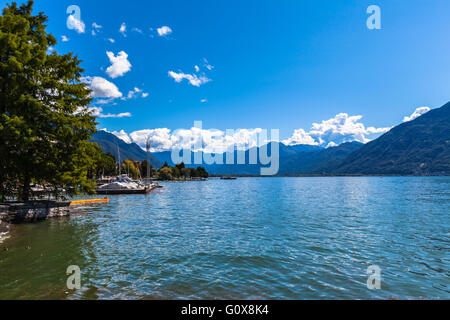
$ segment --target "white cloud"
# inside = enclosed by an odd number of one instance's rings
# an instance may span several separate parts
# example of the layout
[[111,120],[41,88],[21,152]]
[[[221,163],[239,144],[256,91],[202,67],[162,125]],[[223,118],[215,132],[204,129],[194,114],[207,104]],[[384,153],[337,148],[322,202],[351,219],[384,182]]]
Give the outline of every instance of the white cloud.
[[133,90],[129,91],[128,95],[127,96],[128,99],[133,99],[131,98],[135,97],[135,95],[141,92],[142,92],[142,90],[136,87]]
[[126,98],[127,99],[123,98],[122,100],[130,99],[138,97],[147,98],[149,95],[150,94],[142,91],[144,90],[137,88],[139,87],[135,87],[134,89],[129,91]]
[[407,117],[409,116],[404,117],[403,122],[407,122],[412,121],[421,116],[424,114],[425,114],[431,110],[429,107],[418,107],[411,116]]
[[62,41],[63,42],[68,42],[70,39],[66,36],[64,35],[61,37]]
[[138,131],[133,132],[129,135],[132,141],[138,144],[141,148],[145,148],[147,139],[150,139],[152,150],[154,152],[165,151],[171,149],[173,144],[171,140],[171,130],[166,128],[160,129],[150,129]]
[[[117,135],[127,142],[133,142],[139,145],[143,149],[145,149],[147,139],[150,139],[152,152],[158,152],[184,148],[211,153],[224,153],[232,147],[241,150],[247,150],[267,143],[270,141],[258,141],[258,136],[264,130],[260,128],[250,129],[240,129],[229,132],[212,129],[203,129],[195,128],[172,131],[167,128],[149,129],[137,131],[128,134],[122,130]],[[390,128],[384,128],[366,127],[360,121],[363,116],[350,116],[344,112],[331,119],[313,124],[309,133],[302,129],[296,130],[293,136],[282,143],[289,145],[296,145],[301,144],[314,145],[328,147],[334,147],[346,142],[358,141],[365,143],[370,141],[369,136],[384,133],[390,130]]]
[[122,130],[119,132],[115,131],[111,133],[120,139],[129,144],[133,143],[132,142],[131,138],[128,135],[124,130]]
[[106,72],[112,79],[122,76],[126,73],[130,71],[132,66],[130,62],[128,60],[128,55],[123,51],[119,52],[116,57],[113,52],[111,52],[107,51],[106,53],[112,65],[111,66],[107,68]]
[[112,103],[114,100],[114,98],[109,98],[107,99],[99,99],[95,101],[95,104],[100,105],[104,105]]
[[82,81],[88,83],[93,92],[92,93],[92,97],[97,98],[118,98],[122,97],[122,94],[119,90],[116,85],[101,77],[87,77],[82,79]]
[[103,27],[104,26],[98,25],[95,21],[92,25],[92,35],[95,36]]
[[[152,152],[158,152],[171,150],[175,148],[183,149],[184,148],[191,148],[195,150],[200,150],[211,153],[221,153],[226,151],[230,147],[237,147],[237,149],[242,150],[258,146],[257,136],[263,129],[239,129],[228,135],[223,131],[212,129],[208,130],[196,128],[178,130],[173,132],[167,128],[159,128],[157,129],[149,129],[137,131],[128,134],[122,131],[116,135],[128,143],[133,142],[137,144],[143,149],[145,149],[147,139],[150,139]],[[196,149],[199,144],[201,149]]]
[[177,73],[173,71],[169,71],[168,73],[171,78],[172,78],[178,83],[182,82],[184,79],[188,80],[190,84],[194,86],[199,87],[202,85],[211,81],[210,79],[204,76],[197,77],[199,76],[195,75],[189,74],[182,73],[184,72]]
[[117,114],[110,114],[112,113],[105,114],[103,113],[103,109],[99,107],[94,107],[90,108],[90,111],[93,116],[100,118],[122,118],[129,117],[133,116],[129,112]]
[[312,127],[309,132],[301,129],[296,130],[291,138],[283,141],[284,144],[289,145],[307,144],[308,145],[319,145],[329,147],[339,145],[343,143],[357,141],[363,143],[367,143],[371,141],[369,136],[388,132],[392,128],[383,128],[367,127],[361,122],[362,116],[350,116],[344,112],[331,119],[322,121],[321,123],[313,123]]
[[336,147],[339,145],[334,142],[330,142],[326,147],[327,148]]
[[120,27],[119,31],[125,38],[126,36],[127,28],[125,23],[122,23],[121,27]]
[[214,66],[210,64],[209,63],[207,59],[205,58],[203,58],[204,63],[204,67],[210,71],[214,69]]
[[319,143],[312,138],[304,129],[299,129],[294,131],[294,133],[292,137],[282,142],[286,145],[300,145],[298,144],[305,145],[319,145]]
[[170,27],[166,26],[164,26],[160,28],[157,28],[158,35],[161,36],[166,36],[172,33],[173,31]]
[[198,73],[200,70],[199,66],[197,65],[194,66],[196,72]]
[[67,24],[69,27],[70,25],[72,29],[76,30],[76,32],[81,33],[85,33],[85,25],[83,21],[79,20],[74,16],[73,15],[69,15],[67,20]]
[[111,38],[109,38],[108,41],[112,43],[115,43],[115,39]]
[[200,100],[201,103],[205,103],[209,100],[205,99]]

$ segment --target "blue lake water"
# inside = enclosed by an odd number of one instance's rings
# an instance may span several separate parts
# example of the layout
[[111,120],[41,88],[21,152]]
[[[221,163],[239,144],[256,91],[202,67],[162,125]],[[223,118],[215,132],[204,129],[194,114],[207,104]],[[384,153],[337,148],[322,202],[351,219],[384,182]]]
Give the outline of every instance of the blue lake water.
[[[0,247],[8,247],[8,251],[0,251],[0,299],[383,299],[450,299],[450,177],[335,177],[329,178],[244,178],[233,181],[211,180],[205,182],[165,183],[164,187],[147,196],[113,196],[109,204],[75,209],[73,218],[52,220],[37,224],[15,226]],[[74,292],[66,289],[66,268],[70,265],[79,265],[82,273],[82,289]],[[377,265],[381,270],[381,290],[368,290],[367,285],[367,267]]]

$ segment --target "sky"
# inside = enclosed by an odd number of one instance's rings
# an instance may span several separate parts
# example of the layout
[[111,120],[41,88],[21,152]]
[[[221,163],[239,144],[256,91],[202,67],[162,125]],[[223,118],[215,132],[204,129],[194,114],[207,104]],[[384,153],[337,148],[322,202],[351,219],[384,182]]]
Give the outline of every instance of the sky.
[[[94,102],[91,107],[99,122],[98,128],[113,132],[128,142],[134,141],[144,147],[146,138],[150,135],[155,150],[171,149],[180,139],[180,135],[193,134],[194,121],[202,121],[205,133],[217,132],[223,141],[225,129],[236,129],[235,140],[262,129],[280,129],[280,139],[287,144],[313,144],[328,147],[352,140],[367,142],[401,123],[450,101],[450,18],[450,2],[446,0],[423,1],[419,0],[351,0],[341,1],[309,0],[276,1],[230,0],[224,1],[198,0],[136,1],[36,0],[34,10],[44,12],[49,18],[48,29],[59,41],[53,49],[60,53],[75,52],[83,62],[84,80],[93,90]],[[380,9],[381,29],[369,29],[367,7],[377,5]],[[81,10],[67,10],[74,4]],[[0,0],[2,9],[7,1]]]

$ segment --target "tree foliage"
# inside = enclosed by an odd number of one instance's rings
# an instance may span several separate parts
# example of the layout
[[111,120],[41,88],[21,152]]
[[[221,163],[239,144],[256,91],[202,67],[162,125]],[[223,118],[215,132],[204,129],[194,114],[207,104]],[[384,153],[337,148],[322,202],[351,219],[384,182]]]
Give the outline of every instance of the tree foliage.
[[134,179],[139,179],[141,178],[140,173],[140,171],[136,165],[132,160],[125,160],[121,165],[121,170],[122,174],[126,174],[130,177]]
[[191,168],[187,168],[184,163],[179,163],[175,167],[171,167],[167,165],[163,166],[158,172],[159,179],[164,180],[171,180],[183,178],[183,179],[198,178],[207,178],[210,176],[204,167],[198,167],[197,169]]
[[70,194],[81,191],[90,192],[94,189],[94,182],[88,179],[88,170],[94,167],[99,151],[95,144],[88,141],[96,130],[95,118],[89,113],[87,107],[91,103],[90,90],[81,80],[83,70],[80,66],[80,60],[72,53],[61,55],[54,51],[50,55],[49,48],[56,45],[56,39],[46,32],[47,17],[42,13],[33,16],[33,0],[19,6],[15,3],[6,6],[0,18],[0,155],[0,193],[7,194],[17,190],[20,194],[20,198],[25,201],[29,199],[31,182],[52,186],[55,190],[65,187]]
[[115,157],[109,153],[105,153],[101,151],[100,150],[98,158],[96,162],[95,171],[95,175],[93,175],[93,178],[97,177],[106,176],[114,176],[118,174],[117,169]]

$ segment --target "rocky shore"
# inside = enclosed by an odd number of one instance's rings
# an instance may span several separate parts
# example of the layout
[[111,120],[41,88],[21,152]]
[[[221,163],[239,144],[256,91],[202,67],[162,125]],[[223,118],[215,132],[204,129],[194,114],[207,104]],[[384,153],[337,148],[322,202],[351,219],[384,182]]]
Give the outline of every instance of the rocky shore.
[[34,202],[22,203],[18,202],[10,203],[0,203],[0,234],[5,227],[6,229],[8,224],[31,223],[45,220],[51,218],[70,216],[70,202],[44,201],[32,201]]
[[30,223],[38,222],[52,218],[62,217],[66,217],[70,216],[70,202],[46,201],[32,201],[34,202],[22,203],[18,202],[10,203],[0,203],[0,243],[6,238],[11,224]]

